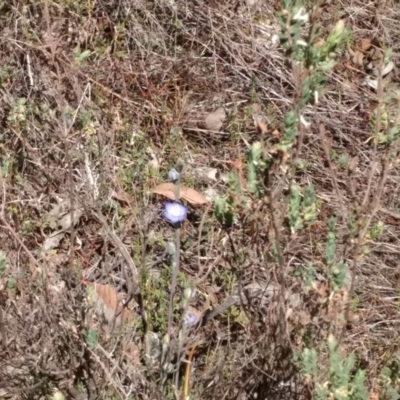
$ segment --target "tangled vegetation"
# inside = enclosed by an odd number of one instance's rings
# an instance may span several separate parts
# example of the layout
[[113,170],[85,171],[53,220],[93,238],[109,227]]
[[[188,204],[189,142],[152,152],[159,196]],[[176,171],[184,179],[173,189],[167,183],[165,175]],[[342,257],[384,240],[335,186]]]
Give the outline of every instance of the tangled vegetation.
[[344,0],[339,2],[236,0],[138,0],[12,0],[0,2],[0,119],[0,193],[0,399],[164,399],[241,399],[400,400],[400,263],[400,213],[397,193],[399,185],[400,89],[398,76],[400,36],[397,26],[400,5],[391,0],[372,3]]

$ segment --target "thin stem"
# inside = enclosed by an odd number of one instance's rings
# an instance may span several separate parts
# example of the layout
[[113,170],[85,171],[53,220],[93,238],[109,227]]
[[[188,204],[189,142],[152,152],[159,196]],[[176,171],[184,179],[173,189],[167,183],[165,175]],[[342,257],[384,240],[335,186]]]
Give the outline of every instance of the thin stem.
[[179,269],[180,240],[180,231],[181,233],[180,225],[178,225],[175,230],[176,238],[175,242],[176,244],[174,262],[173,260],[172,267],[173,269],[172,276],[170,292],[169,300],[168,315],[168,325],[167,332],[169,340],[168,348],[166,356],[164,359],[166,364],[168,363],[171,355],[171,346],[172,326],[173,314],[174,302],[174,298],[176,290],[177,282],[177,277]]
[[176,290],[177,280],[178,271],[179,271],[180,236],[181,229],[179,225],[175,230],[175,245],[176,243],[175,255],[173,265],[173,269],[171,285],[169,301],[168,325],[168,335],[171,335],[172,321],[173,306],[173,302]]
[[[179,382],[179,374],[181,363],[181,354],[186,334],[187,328],[185,322],[183,321],[179,335],[178,340],[178,355],[176,372],[175,377],[175,387],[178,388]],[[187,311],[184,311],[183,316],[185,316],[186,312]]]
[[369,174],[367,187],[362,204],[362,208],[366,209],[371,190],[372,183],[377,168],[378,148],[378,136],[381,130],[382,108],[384,103],[383,80],[383,76],[382,74],[383,68],[382,64],[378,70],[378,77],[377,81],[378,83],[377,92],[378,102],[376,118],[373,144],[374,146],[373,150],[373,154],[371,164],[371,169]]
[[[167,331],[170,341],[171,339],[172,330],[173,310],[173,303],[176,290],[178,271],[179,271],[180,249],[180,241],[181,227],[180,222],[175,228],[175,249],[174,260],[172,264],[173,271],[172,272],[172,277],[171,284],[169,301],[168,318],[168,326]],[[180,180],[179,178],[175,184],[175,194],[177,201],[179,198],[179,194]]]

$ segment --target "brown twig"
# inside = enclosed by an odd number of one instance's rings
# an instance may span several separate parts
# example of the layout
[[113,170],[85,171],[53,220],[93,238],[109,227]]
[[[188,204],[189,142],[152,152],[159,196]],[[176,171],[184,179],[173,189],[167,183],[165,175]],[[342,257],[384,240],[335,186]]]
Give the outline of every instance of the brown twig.
[[[390,156],[394,149],[389,146],[386,150],[383,160],[383,167],[379,181],[378,187],[371,202],[369,200],[372,184],[372,180],[376,172],[378,152],[377,145],[377,138],[381,129],[381,122],[382,106],[384,101],[383,82],[382,72],[383,66],[381,65],[379,69],[378,84],[378,102],[374,138],[374,142],[373,157],[369,174],[367,187],[363,201],[357,213],[359,218],[366,214],[365,220],[358,231],[357,239],[353,248],[351,272],[351,282],[349,292],[349,301],[345,310],[345,321],[349,321],[349,317],[351,309],[351,300],[353,296],[355,288],[355,279],[358,262],[362,251],[366,234],[370,227],[372,221],[381,208],[380,203],[384,188],[387,181],[390,168]],[[339,340],[343,338],[346,327],[345,323],[340,335]]]
[[184,387],[183,391],[181,395],[181,400],[183,400],[187,399],[189,395],[190,385],[190,373],[192,369],[192,363],[195,351],[198,345],[199,344],[195,343],[190,351],[186,364],[184,380]]
[[[136,295],[140,297],[140,293],[139,278],[138,272],[134,262],[128,252],[126,248],[120,239],[113,231],[109,226],[105,218],[99,210],[94,210],[92,207],[91,213],[102,225],[111,239],[114,244],[120,252],[125,261],[129,267],[131,272],[131,281],[127,275],[126,277],[126,281],[128,292],[126,297],[126,301],[124,301],[119,310],[115,312],[112,324],[114,327],[117,317],[123,313],[123,312],[127,307],[134,296]],[[125,267],[123,267],[123,273],[125,273]],[[144,311],[145,310],[141,310],[143,316]]]
[[280,287],[279,294],[279,308],[280,314],[279,321],[281,328],[281,335],[286,334],[287,338],[290,342],[290,338],[287,334],[286,314],[285,305],[286,281],[285,265],[285,261],[282,252],[282,242],[280,236],[280,224],[279,226],[275,214],[276,210],[274,205],[274,201],[272,197],[272,192],[269,188],[267,191],[268,207],[273,229],[275,238],[275,247],[278,259],[279,269],[279,275],[278,279],[275,278]]
[[[47,275],[47,271],[45,265],[41,265],[36,259],[33,255],[32,253],[18,236],[15,231],[9,224],[6,219],[3,213],[1,211],[0,215],[0,219],[2,222],[4,226],[9,232],[12,236],[19,244],[28,256],[32,263],[36,266],[38,271],[42,271],[45,273],[44,274],[45,279]],[[32,271],[33,275],[37,274],[37,271]]]
[[[202,232],[207,215],[212,206],[212,203],[207,206],[205,210],[199,227],[198,242],[197,241],[198,249],[198,271],[194,279],[195,285],[196,286],[198,286],[200,282],[204,280],[203,272],[205,267],[204,263],[201,263],[201,257],[200,252],[201,246]],[[211,247],[212,249],[212,244]]]
[[378,69],[378,76],[377,80],[378,84],[377,91],[378,102],[376,118],[375,129],[375,136],[373,140],[373,154],[371,164],[371,169],[368,178],[367,190],[366,190],[362,204],[365,209],[369,198],[373,179],[376,171],[377,165],[377,150],[378,136],[380,132],[381,128],[382,106],[384,101],[383,84],[383,75],[382,77],[383,66],[381,65]]
[[[335,190],[335,192],[338,197],[342,215],[345,221],[347,220],[347,214],[348,214],[346,210],[345,205],[342,194],[339,188],[336,172],[331,160],[330,150],[326,133],[325,126],[321,123],[319,123],[319,131],[321,139],[321,143],[324,150],[326,159],[328,163],[330,174],[331,181]],[[319,117],[316,118],[319,120]]]

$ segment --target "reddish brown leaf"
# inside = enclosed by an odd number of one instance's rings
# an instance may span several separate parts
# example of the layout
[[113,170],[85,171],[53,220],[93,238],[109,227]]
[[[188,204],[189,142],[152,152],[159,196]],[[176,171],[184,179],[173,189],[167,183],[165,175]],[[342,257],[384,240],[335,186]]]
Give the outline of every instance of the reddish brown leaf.
[[159,194],[164,196],[172,200],[176,200],[175,191],[175,187],[173,183],[168,182],[166,183],[162,183],[158,185],[154,188],[152,190],[153,193]]
[[[202,205],[208,202],[207,201],[206,198],[200,193],[194,189],[183,186],[180,186],[179,194],[180,198],[184,199],[193,205]],[[151,192],[162,195],[172,200],[176,200],[175,193],[175,184],[167,182],[169,183],[163,183],[156,186]]]
[[[112,323],[115,316],[116,312],[120,312],[122,307],[122,303],[119,299],[118,294],[114,288],[110,286],[86,281],[81,281],[85,284],[94,287],[93,296],[93,300],[96,306],[96,310],[108,323]],[[133,320],[133,313],[129,310],[126,307],[118,316],[116,319],[116,325],[120,325],[121,321],[125,323],[129,322]]]
[[359,162],[359,158],[360,157],[356,156],[352,158],[349,163],[348,168],[349,173],[353,173],[356,169],[357,166]]
[[275,138],[280,139],[281,137],[280,133],[279,131],[275,129],[272,133],[272,134]]
[[260,117],[262,118],[257,118],[255,124],[257,129],[259,133],[265,134],[268,133],[268,128],[266,123],[264,119],[264,118]]
[[207,203],[206,199],[202,194],[195,190],[194,189],[185,187],[186,186],[181,186],[180,189],[180,197],[186,200],[191,204],[194,205],[202,205]]
[[373,390],[375,391],[372,391],[370,395],[369,400],[379,400],[379,394],[378,390]]
[[262,111],[262,107],[260,103],[255,103],[252,105],[252,109],[253,115],[260,114]]
[[258,104],[254,104],[253,107],[253,119],[254,125],[258,132],[263,134],[268,133],[268,129],[267,122],[265,116],[262,112],[262,107]]
[[246,185],[246,179],[244,175],[243,170],[244,165],[242,161],[243,160],[237,159],[236,160],[232,162],[232,167],[238,171],[240,186],[242,190]]
[[362,38],[364,39],[361,39],[359,44],[359,48],[361,52],[365,52],[369,50],[371,48],[372,44],[371,40],[367,38]]
[[364,55],[361,51],[357,51],[357,49],[354,53],[353,58],[352,60],[355,65],[362,66],[363,64]]
[[141,364],[140,359],[140,351],[137,345],[130,341],[124,341],[122,344],[125,355],[129,358],[132,363],[132,364],[137,366]]
[[238,159],[236,159],[236,160],[232,162],[233,167],[239,171],[242,171],[243,167],[243,163],[242,160]]

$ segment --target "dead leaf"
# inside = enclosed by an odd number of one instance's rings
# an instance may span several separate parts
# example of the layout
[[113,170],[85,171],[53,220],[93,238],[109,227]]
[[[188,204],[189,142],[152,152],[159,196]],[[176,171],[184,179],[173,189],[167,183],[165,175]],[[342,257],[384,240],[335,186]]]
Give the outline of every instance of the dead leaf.
[[266,117],[262,111],[262,106],[258,103],[254,103],[252,106],[252,111],[253,111],[252,115],[255,128],[256,128],[259,133],[267,133],[268,131],[267,121]]
[[162,183],[158,185],[154,188],[152,190],[153,193],[162,195],[172,200],[176,200],[175,190],[175,186],[172,182],[168,182],[166,183]]
[[352,60],[355,65],[357,65],[362,66],[363,64],[364,55],[363,54],[361,51],[356,50],[353,55],[353,59]]
[[371,40],[367,38],[364,38],[360,40],[359,44],[359,48],[361,52],[365,52],[367,51],[371,48],[372,44]]
[[58,231],[54,233],[49,235],[45,240],[43,244],[43,251],[47,252],[48,251],[54,249],[58,247],[62,239],[64,238],[65,234],[63,231]]
[[8,278],[6,277],[2,277],[4,278],[0,278],[0,292],[4,292],[3,291],[6,287],[7,286]]
[[261,114],[257,114],[259,115],[253,115],[253,119],[255,127],[258,131],[258,132],[263,134],[268,133],[268,129],[267,124],[265,117]]
[[281,155],[281,159],[283,164],[287,162],[290,158],[290,154],[288,152],[284,151],[282,151]]
[[[179,197],[184,199],[193,205],[202,205],[207,203],[206,198],[200,193],[194,189],[186,187],[181,185],[179,192]],[[156,186],[151,192],[162,195],[172,200],[176,200],[175,191],[175,185],[170,182],[166,182],[168,183],[163,183]]]
[[140,351],[137,345],[132,342],[128,341],[124,341],[122,344],[125,355],[129,358],[132,363],[132,364],[137,366],[141,364],[140,359]]
[[191,188],[188,188],[184,186],[180,186],[180,197],[186,200],[193,205],[202,205],[207,203],[206,199],[202,194],[195,190]]
[[272,136],[273,136],[278,139],[282,138],[281,137],[280,132],[276,129],[272,132]]
[[348,171],[349,173],[353,173],[355,171],[359,161],[359,157],[358,156],[354,156],[350,161],[348,165]]
[[224,108],[218,108],[215,112],[211,113],[206,117],[205,121],[205,125],[208,130],[214,131],[218,132],[221,128],[226,118],[226,114]]
[[242,171],[244,164],[243,166],[243,161],[241,159],[237,159],[232,162],[233,169],[234,168],[239,171]]
[[288,308],[286,311],[285,318],[287,321],[293,314],[293,310],[292,308]]
[[322,282],[315,288],[316,292],[320,295],[320,302],[323,302],[328,298],[329,294],[329,288],[327,284],[323,282]]
[[253,115],[258,114],[260,114],[262,112],[262,108],[261,104],[257,103],[254,103],[252,106],[252,113]]
[[119,202],[124,203],[131,207],[132,207],[131,200],[130,202],[130,197],[124,190],[120,189],[119,188],[120,194],[113,190],[111,193],[111,198],[112,198],[119,201]]
[[351,323],[355,324],[360,322],[360,315],[357,313],[355,313],[351,311],[349,311],[348,317],[348,321]]
[[238,171],[239,177],[240,187],[243,188],[246,186],[246,179],[244,175],[243,170],[244,165],[242,161],[243,160],[238,159],[232,162],[233,168],[234,168]]
[[[121,311],[122,303],[119,298],[118,294],[114,288],[110,286],[86,281],[82,281],[85,285],[92,286],[94,290],[93,290],[91,294],[92,300],[95,305],[96,309],[96,313],[101,317],[105,319],[107,323],[111,324],[113,322],[116,312]],[[128,309],[124,307],[124,310],[120,313],[116,319],[116,326],[121,325],[121,322],[127,323],[132,321],[134,317],[132,312]]]
[[379,392],[377,390],[373,390],[375,391],[371,392],[369,399],[370,400],[379,400]]

